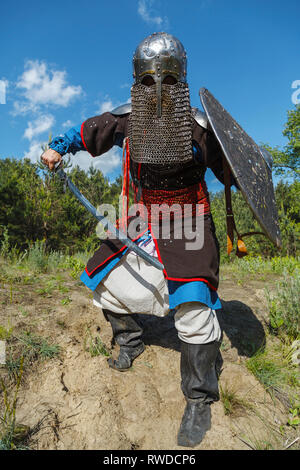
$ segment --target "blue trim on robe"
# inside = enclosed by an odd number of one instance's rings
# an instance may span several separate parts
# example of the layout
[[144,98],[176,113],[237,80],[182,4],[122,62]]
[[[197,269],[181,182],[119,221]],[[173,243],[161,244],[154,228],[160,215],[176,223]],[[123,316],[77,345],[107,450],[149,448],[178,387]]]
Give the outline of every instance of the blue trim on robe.
[[[205,282],[199,281],[174,281],[168,280],[169,300],[169,306],[170,310],[174,309],[182,303],[191,302],[200,302],[215,310],[222,308],[220,300],[216,291],[212,290]],[[79,279],[89,288],[93,291],[97,288],[98,285],[104,278],[118,263],[122,257],[128,250],[128,248],[119,253],[100,270],[90,277],[88,275],[85,270]],[[138,241],[144,240],[144,243],[149,240],[149,235],[146,231]]]
[[218,295],[216,291],[212,290],[205,282],[201,281],[192,281],[188,282],[184,281],[176,281],[168,280],[169,300],[169,308],[174,309],[178,306],[183,303],[190,302],[200,302],[215,310],[222,308],[222,306]]
[[89,288],[93,291],[97,288],[98,285],[103,279],[116,265],[120,260],[124,254],[128,251],[128,248],[119,253],[108,263],[101,269],[93,275],[90,278],[85,270],[80,277],[80,280]]
[[[86,150],[82,141],[81,134],[81,125],[78,125],[69,129],[63,136],[58,136],[52,139],[52,140],[49,144],[49,148],[53,149],[62,155],[62,156],[68,153],[72,153],[73,155],[77,152],[81,150]],[[194,160],[199,163],[200,161],[202,164],[202,156],[201,151],[198,145],[193,140],[193,148]],[[113,143],[121,148],[123,143],[123,139],[118,140]]]
[[63,136],[58,136],[53,139],[49,144],[49,148],[53,149],[59,153],[63,156],[67,153],[72,153],[73,155],[77,152],[81,150],[86,150],[82,141],[81,136],[81,125],[69,129]]
[[[128,250],[126,247],[122,252],[118,253],[110,262],[104,265],[104,267],[90,277],[85,270],[80,277],[80,279],[85,285],[93,291],[97,288],[98,285],[103,279],[115,266],[119,262],[122,257]],[[141,246],[145,243],[151,239],[150,231],[148,230],[140,237],[136,240]]]

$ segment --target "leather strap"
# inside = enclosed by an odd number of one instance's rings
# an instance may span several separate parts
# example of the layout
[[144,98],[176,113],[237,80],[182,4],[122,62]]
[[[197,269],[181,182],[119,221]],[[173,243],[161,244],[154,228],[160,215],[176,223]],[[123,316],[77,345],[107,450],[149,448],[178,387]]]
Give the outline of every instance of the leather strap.
[[233,248],[234,240],[234,231],[237,236],[237,244],[236,255],[240,258],[247,255],[247,249],[245,244],[243,240],[243,237],[254,235],[266,235],[262,232],[248,232],[241,235],[238,231],[235,223],[234,216],[232,208],[231,191],[231,171],[225,156],[223,156],[223,162],[224,180],[225,190],[226,212],[227,234],[227,252],[229,256]]

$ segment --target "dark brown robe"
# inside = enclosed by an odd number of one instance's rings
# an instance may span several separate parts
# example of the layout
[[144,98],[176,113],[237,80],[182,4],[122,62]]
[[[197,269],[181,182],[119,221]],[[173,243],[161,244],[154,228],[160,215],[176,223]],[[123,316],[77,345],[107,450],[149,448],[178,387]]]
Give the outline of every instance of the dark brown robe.
[[[165,268],[164,273],[166,279],[177,281],[193,281],[198,280],[207,283],[213,290],[217,290],[219,279],[219,246],[216,238],[214,224],[211,216],[208,212],[204,217],[204,243],[202,249],[192,250],[186,250],[186,243],[191,241],[185,238],[179,239],[174,239],[174,221],[171,221],[170,239],[154,238],[158,255]],[[194,119],[192,137],[193,143],[198,149],[201,158],[197,161],[193,161],[179,165],[157,166],[142,164],[138,179],[138,185],[149,190],[155,190],[174,191],[191,187],[200,182],[208,200],[209,199],[204,178],[206,169],[210,168],[219,180],[223,183],[222,152],[212,132],[200,126]],[[108,151],[114,145],[122,145],[123,140],[128,134],[128,114],[117,116],[108,113],[90,118],[83,123],[81,130],[82,141],[89,153],[93,156],[98,156]],[[102,240],[100,247],[88,262],[86,269],[87,274],[91,277],[97,273],[109,263],[115,256],[126,248],[120,240],[110,239]],[[137,164],[131,161],[130,169],[133,183],[137,184]],[[153,226],[148,225],[154,236]],[[145,225],[141,230],[145,231],[149,227]],[[193,222],[195,227],[196,220],[194,215]]]

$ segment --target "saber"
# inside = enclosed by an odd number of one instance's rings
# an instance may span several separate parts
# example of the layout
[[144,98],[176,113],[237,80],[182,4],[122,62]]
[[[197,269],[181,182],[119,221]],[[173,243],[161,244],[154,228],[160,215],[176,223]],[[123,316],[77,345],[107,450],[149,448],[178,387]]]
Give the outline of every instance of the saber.
[[55,171],[58,175],[67,185],[71,191],[75,196],[88,211],[99,221],[106,225],[108,229],[114,236],[120,240],[129,248],[146,261],[156,268],[160,270],[164,270],[164,265],[157,259],[150,255],[134,243],[133,241],[126,237],[126,235],[112,224],[103,216],[97,213],[96,209],[82,194],[69,178],[61,166],[61,162],[58,162],[55,166]]

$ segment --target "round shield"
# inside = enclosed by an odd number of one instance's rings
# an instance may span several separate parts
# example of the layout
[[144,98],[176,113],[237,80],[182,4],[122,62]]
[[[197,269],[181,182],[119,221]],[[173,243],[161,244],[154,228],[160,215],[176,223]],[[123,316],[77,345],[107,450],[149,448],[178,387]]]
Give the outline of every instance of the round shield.
[[271,168],[267,163],[259,147],[214,97],[207,89],[201,88],[199,93],[202,104],[206,113],[212,129],[221,147],[231,170],[246,201],[267,237],[279,248],[281,247],[281,238],[279,226],[277,209],[275,199]]

